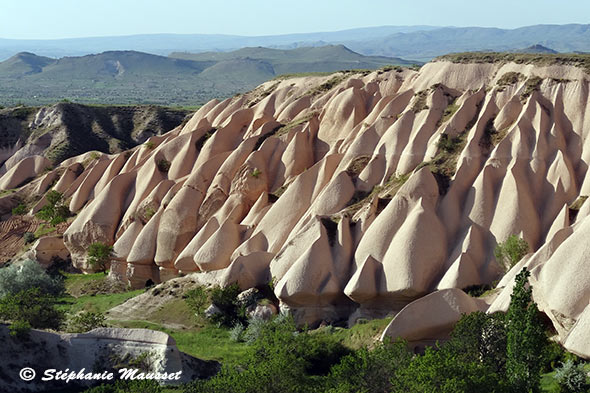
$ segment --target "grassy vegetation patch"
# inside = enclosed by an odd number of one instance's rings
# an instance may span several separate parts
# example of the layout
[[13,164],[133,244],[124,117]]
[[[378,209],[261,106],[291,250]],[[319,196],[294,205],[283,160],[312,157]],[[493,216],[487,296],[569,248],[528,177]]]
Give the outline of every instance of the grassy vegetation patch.
[[525,89],[523,93],[521,95],[521,100],[524,100],[530,96],[534,91],[538,91],[542,82],[543,82],[543,79],[537,76],[533,76],[528,79],[525,83]]
[[392,317],[387,317],[382,319],[366,320],[359,320],[358,323],[350,328],[337,328],[329,327],[318,329],[320,331],[327,330],[341,343],[347,348],[355,350],[362,348],[372,348],[392,319]]
[[456,104],[456,99],[453,99],[445,109],[443,113],[443,115],[440,121],[439,120],[439,125],[443,124],[449,120],[456,112],[459,108],[459,105]]
[[504,91],[506,87],[514,85],[520,82],[526,78],[524,75],[518,72],[508,72],[504,74],[503,74],[501,78],[499,78],[496,84],[499,86],[498,90],[499,92]]
[[67,296],[61,299],[61,308],[69,312],[74,313],[81,311],[99,312],[103,313],[110,309],[123,303],[129,299],[134,297],[144,292],[144,288],[138,290],[109,294],[85,295],[76,298],[72,296]]
[[197,151],[200,151],[208,139],[213,136],[213,135],[217,130],[217,128],[213,127],[197,140],[195,142],[195,147]]
[[410,174],[403,174],[401,175],[393,174],[384,185],[377,185],[369,192],[356,191],[344,210],[343,212],[353,215],[365,205],[371,201],[375,195],[387,202],[393,198],[397,192],[409,178]]
[[280,136],[287,134],[294,128],[302,124],[309,122],[313,117],[317,116],[317,112],[311,112],[301,117],[296,118],[287,124],[278,128],[273,135]]
[[363,155],[357,157],[353,159],[346,170],[346,173],[352,178],[356,178],[363,170],[367,166],[371,159],[371,156],[367,155]]
[[483,134],[480,140],[479,144],[488,154],[490,150],[491,151],[494,146],[496,146],[499,141],[499,132],[495,129],[494,123],[495,117],[491,117],[488,121],[485,126]]
[[344,74],[334,76],[327,81],[315,87],[306,93],[305,95],[309,95],[314,96],[322,94],[331,90],[336,86],[345,80],[350,76],[346,74]]
[[525,79],[524,75],[518,72],[508,72],[504,74],[498,80],[496,84],[499,86],[508,86],[513,85]]
[[277,201],[284,193],[287,189],[290,183],[288,184],[286,184],[280,187],[276,190],[268,195],[269,201],[271,203],[273,203]]
[[466,143],[467,131],[464,131],[455,137],[450,138],[443,133],[437,143],[438,151],[436,155],[431,161],[420,164],[416,169],[417,170],[425,166],[428,166],[435,177],[439,187],[439,192],[441,195],[445,195],[450,185],[452,176],[455,174],[458,160],[460,153],[464,148]]
[[181,330],[166,328],[159,324],[147,321],[122,321],[113,320],[109,322],[116,326],[128,328],[142,328],[156,330],[167,333],[175,339],[177,346],[179,350],[195,357],[206,360],[216,360],[225,363],[239,363],[243,361],[248,350],[248,345],[244,343],[230,340],[230,333],[229,329],[209,325],[185,330]]
[[272,80],[278,80],[280,81],[293,78],[304,77],[310,77],[315,76],[319,77],[324,76],[328,76],[333,74],[333,72],[302,72],[298,73],[294,73],[282,74],[277,76]]
[[533,53],[529,54],[525,53],[489,52],[464,52],[444,55],[437,58],[437,60],[443,60],[450,61],[454,63],[504,63],[513,62],[519,64],[532,64],[540,66],[561,65],[566,65],[578,67],[583,69],[590,74],[590,54],[543,54]]
[[79,274],[63,273],[66,294],[60,298],[60,309],[74,314],[81,311],[99,312],[104,313],[109,309],[123,303],[123,302],[144,292],[144,289],[130,291],[123,283],[111,280],[104,273],[84,274]]
[[428,92],[429,91],[426,90],[415,93],[414,98],[414,102],[412,108],[413,113],[418,113],[429,108],[426,103],[427,102]]
[[42,223],[37,229],[34,234],[36,238],[39,238],[47,235],[56,231],[56,227],[45,223]]

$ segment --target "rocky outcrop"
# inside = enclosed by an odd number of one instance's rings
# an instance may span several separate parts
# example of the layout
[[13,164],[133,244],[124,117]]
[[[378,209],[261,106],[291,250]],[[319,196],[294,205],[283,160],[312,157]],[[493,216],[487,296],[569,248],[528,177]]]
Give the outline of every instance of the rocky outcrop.
[[452,329],[463,315],[476,311],[486,311],[489,305],[481,299],[472,298],[460,289],[452,288],[433,292],[409,304],[397,314],[383,332],[381,339],[388,337],[392,339],[401,338],[407,341],[409,346],[416,352],[422,351],[426,345],[432,345],[439,341],[449,340]]
[[35,260],[44,266],[49,266],[54,258],[58,258],[65,261],[69,256],[70,252],[65,246],[63,238],[56,236],[45,236],[35,242],[31,248],[31,258]]
[[[123,375],[118,370],[122,368],[136,368],[141,364],[138,373],[145,372],[174,374],[178,373],[179,380],[159,381],[164,384],[189,382],[195,379],[211,377],[219,370],[219,363],[197,359],[179,351],[173,339],[164,332],[142,329],[103,328],[95,329],[87,333],[77,334],[58,334],[44,331],[32,330],[25,344],[10,336],[6,325],[0,325],[0,334],[3,344],[0,352],[5,360],[0,366],[1,379],[0,384],[1,391],[22,392],[38,392],[50,390],[61,390],[78,386],[86,386],[102,383],[98,381],[73,379],[67,382],[63,380],[40,380],[45,376],[46,370],[62,371],[68,375],[72,372],[77,375],[81,370],[82,374],[112,372],[114,381]],[[31,381],[24,381],[19,376],[19,372],[26,367],[32,368],[37,375]],[[133,359],[143,359],[134,364]]]
[[142,143],[150,137],[165,132],[181,124],[188,112],[184,110],[165,108],[154,106],[88,106],[72,103],[62,102],[57,104],[38,108],[32,107],[21,107],[0,109],[0,177],[25,158],[39,155],[48,159],[54,164],[58,164],[70,157],[95,150],[107,153],[117,153]]
[[[89,161],[81,156],[64,161],[57,186],[64,191],[76,218],[63,236],[75,266],[90,272],[85,253],[89,244],[98,240],[115,246],[111,274],[136,287],[192,273],[210,275],[223,284],[238,282],[243,289],[272,282],[282,308],[291,310],[303,323],[394,314],[433,292],[489,284],[502,277],[503,269],[494,258],[494,247],[513,233],[523,237],[530,246],[535,295],[564,340],[585,312],[590,294],[586,270],[588,208],[581,198],[590,195],[588,170],[590,121],[589,84],[585,71],[573,66],[516,65],[512,63],[468,64],[434,61],[418,71],[408,69],[280,79],[262,84],[255,92],[203,105],[183,127],[149,139],[143,147]],[[522,79],[508,85],[502,77],[509,72],[521,72]],[[502,309],[509,297],[501,293],[492,309]]]

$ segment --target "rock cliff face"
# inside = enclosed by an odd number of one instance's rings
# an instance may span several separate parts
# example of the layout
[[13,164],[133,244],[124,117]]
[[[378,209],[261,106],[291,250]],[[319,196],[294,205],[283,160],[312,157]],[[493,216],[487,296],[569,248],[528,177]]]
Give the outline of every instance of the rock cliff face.
[[118,155],[103,156],[78,170],[83,157],[64,160],[55,189],[64,193],[77,217],[63,235],[75,266],[89,271],[85,251],[93,241],[113,243],[116,255],[110,272],[137,287],[189,273],[215,271],[223,284],[236,281],[245,288],[275,280],[275,295],[303,321],[382,315],[396,311],[433,291],[487,284],[502,277],[504,269],[495,260],[493,248],[513,233],[524,237],[534,253],[526,262],[534,270],[535,296],[564,339],[588,324],[590,292],[588,245],[583,239],[590,232],[589,206],[581,203],[590,192],[588,172],[590,117],[588,74],[573,66],[538,66],[518,64],[457,64],[439,60],[414,71],[409,69],[275,80],[265,83],[251,93],[220,102],[213,100],[202,107],[185,126],[149,139],[149,144]]
[[50,161],[46,166],[60,163],[65,159],[93,150],[109,153],[120,152],[143,142],[152,136],[161,134],[180,124],[188,113],[186,110],[151,106],[89,106],[65,102],[50,106],[38,107],[21,107],[0,109],[0,176],[4,174],[25,158],[41,154]]

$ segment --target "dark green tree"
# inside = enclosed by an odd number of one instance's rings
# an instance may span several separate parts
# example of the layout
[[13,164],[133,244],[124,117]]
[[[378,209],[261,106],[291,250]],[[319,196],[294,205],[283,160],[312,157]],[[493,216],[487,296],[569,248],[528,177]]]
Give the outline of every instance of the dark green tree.
[[32,288],[20,291],[14,294],[10,294],[6,295],[0,299],[0,320],[8,322],[19,322],[19,324],[28,323],[31,327],[45,329],[45,328],[58,329],[64,320],[64,313],[56,308],[57,299],[51,294],[41,292],[39,288]]
[[396,373],[409,365],[413,355],[408,351],[406,342],[400,340],[393,342],[388,341],[377,344],[372,350],[362,348],[342,358],[341,362],[333,367],[327,379],[325,391],[329,393],[381,393],[391,391],[391,380],[397,379]]
[[545,349],[549,343],[538,315],[539,313],[537,306],[532,299],[532,288],[528,283],[529,272],[525,266],[516,277],[510,304],[506,317],[507,323],[507,345],[506,376],[513,391],[518,392],[540,392],[540,381]]
[[95,242],[90,245],[88,249],[88,262],[92,267],[98,271],[106,273],[113,251],[113,246],[111,246],[101,242]]
[[424,355],[415,357],[409,366],[397,371],[396,378],[392,378],[392,392],[399,392],[428,393],[434,392],[447,393],[454,393],[458,392],[469,393],[492,392],[503,392],[501,377],[490,367],[480,360],[466,360],[462,354],[456,352],[451,346],[444,344],[438,347],[428,347]]
[[50,190],[45,196],[47,204],[37,212],[36,216],[41,219],[54,226],[60,223],[65,222],[71,213],[68,208],[68,207],[63,204],[63,194],[54,190]]
[[451,339],[446,345],[452,347],[453,351],[464,359],[464,361],[481,361],[499,374],[504,374],[506,361],[506,353],[507,331],[505,314],[501,313],[488,314],[478,311],[463,316],[455,326],[451,335]]

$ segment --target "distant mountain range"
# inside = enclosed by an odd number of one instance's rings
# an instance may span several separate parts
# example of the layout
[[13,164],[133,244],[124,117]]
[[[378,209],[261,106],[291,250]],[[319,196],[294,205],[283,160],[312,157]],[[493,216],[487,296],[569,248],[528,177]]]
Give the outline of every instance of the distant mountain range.
[[30,40],[0,39],[0,61],[8,58],[19,52],[26,51],[49,57],[78,56],[116,50],[133,50],[162,55],[167,55],[172,52],[179,52],[231,51],[247,47],[253,47],[260,46],[283,49],[291,49],[299,47],[324,46],[333,43],[337,44],[356,41],[371,40],[402,32],[407,33],[417,31],[425,31],[438,28],[434,26],[384,26],[376,27],[350,29],[342,31],[264,36],[244,36],[213,34],[149,34],[126,36],[100,37],[42,40]]
[[153,104],[191,106],[203,103],[213,98],[224,98],[253,88],[263,82],[279,75],[306,72],[330,72],[348,69],[377,69],[389,65],[409,65],[413,63],[402,59],[360,55],[341,45],[283,50],[263,48],[245,48],[234,52],[193,54],[187,53],[174,53],[173,58],[133,51],[110,51],[94,55],[54,59],[27,52],[22,52],[0,63],[0,105],[13,105],[17,103],[32,105],[43,105],[66,99],[84,103],[117,104]]
[[539,44],[559,52],[582,52],[590,50],[590,25],[571,24],[567,25],[538,25],[508,30],[504,29],[475,27],[457,28],[452,27],[406,33],[397,33],[377,39],[346,43],[348,47],[357,52],[367,55],[386,55],[425,61],[447,53],[473,51],[511,51]]
[[26,51],[49,57],[78,56],[113,50],[132,50],[161,55],[167,55],[173,52],[187,52],[230,51],[248,47],[260,46],[281,49],[342,44],[354,51],[363,55],[397,57],[415,60],[427,61],[437,56],[452,52],[477,51],[512,51],[539,44],[559,52],[590,52],[590,24],[568,24],[566,25],[536,25],[513,29],[469,27],[405,26],[389,26],[362,28],[331,32],[262,36],[205,35],[161,34],[52,40],[14,40],[0,39],[0,60],[6,59],[19,52]]

